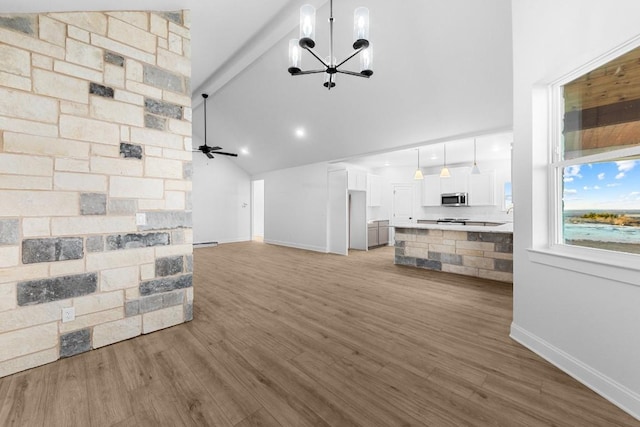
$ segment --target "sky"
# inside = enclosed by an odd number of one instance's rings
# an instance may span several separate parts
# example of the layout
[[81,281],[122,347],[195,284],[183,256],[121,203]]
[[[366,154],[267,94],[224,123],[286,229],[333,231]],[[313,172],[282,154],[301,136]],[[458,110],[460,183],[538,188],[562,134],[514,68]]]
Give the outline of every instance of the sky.
[[565,210],[622,210],[626,209],[640,210],[640,160],[623,160],[621,161],[597,163],[569,166],[564,171],[564,192],[563,197]]

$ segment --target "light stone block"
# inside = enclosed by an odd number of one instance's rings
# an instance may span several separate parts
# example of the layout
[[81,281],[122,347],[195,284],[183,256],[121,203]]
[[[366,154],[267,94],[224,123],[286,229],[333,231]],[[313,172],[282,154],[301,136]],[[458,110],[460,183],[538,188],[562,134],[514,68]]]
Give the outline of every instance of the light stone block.
[[78,117],[63,115],[60,118],[60,133],[63,138],[67,138],[104,144],[111,144],[119,146],[119,128],[117,124],[110,123]]
[[498,259],[502,259],[513,260],[513,255],[512,253],[492,252],[485,252],[481,255],[488,258]]
[[17,308],[17,298],[16,283],[6,283],[4,284],[0,284],[0,312],[11,310]]
[[101,271],[100,276],[100,287],[101,291],[110,291],[123,289],[138,286],[139,282],[139,271],[138,266],[130,266],[126,267],[116,268]]
[[164,49],[168,49],[169,47],[167,39],[159,37],[159,38],[157,39],[158,47]]
[[179,305],[147,313],[142,315],[143,321],[143,333],[145,334],[179,324],[184,322],[184,318],[183,305]]
[[192,132],[192,125],[190,122],[179,120],[173,119],[169,119],[169,129],[171,132],[179,134],[185,136],[191,136]]
[[115,145],[92,144],[91,151],[92,156],[119,158],[120,156],[120,145]]
[[40,94],[49,96],[54,98],[68,100],[81,103],[88,103],[88,90],[89,84],[87,81],[44,70],[33,69],[33,84],[34,92]]
[[188,244],[193,244],[193,230],[191,229],[185,229],[184,231],[184,235],[185,243]]
[[144,264],[140,266],[140,279],[143,281],[147,281],[155,278],[155,263],[150,263],[152,264]]
[[110,251],[102,253],[91,253],[86,255],[86,263],[87,271],[94,271],[141,265],[155,262],[155,253],[153,248],[137,248],[133,249],[114,251]]
[[4,86],[29,92],[31,91],[31,82],[30,78],[17,76],[18,75],[11,74],[1,71],[0,72],[0,86]]
[[480,257],[464,255],[463,258],[463,266],[474,267],[483,269],[487,269],[494,270],[494,260],[489,258]]
[[[190,107],[186,107],[185,105],[185,108],[183,110],[183,119],[191,123],[192,121],[192,108]],[[174,102],[175,104],[175,101],[171,101]],[[167,99],[166,99],[167,101],[169,100]]]
[[473,256],[482,257],[484,254],[484,252],[480,250],[462,249],[456,249],[456,254]]
[[74,298],[73,305],[75,308],[76,316],[80,316],[107,310],[124,306],[124,293],[120,291],[103,293]]
[[124,308],[122,307],[79,316],[73,321],[65,323],[60,323],[59,329],[61,334],[87,328],[101,324],[118,320],[124,318]]
[[463,231],[445,230],[443,230],[443,238],[445,239],[457,241],[460,240],[466,241],[467,239],[467,232]]
[[429,250],[436,252],[444,253],[455,254],[456,248],[455,246],[445,245],[433,244],[429,244]]
[[[90,216],[74,217],[52,218],[52,234],[55,236],[62,236],[104,233],[123,233],[136,231],[135,218],[131,217],[103,216],[98,216],[92,215]],[[92,271],[96,270],[87,264],[87,270]],[[98,255],[103,256],[103,254]]]
[[46,41],[50,42],[63,47],[65,46],[66,32],[66,25],[60,22],[43,15],[40,15],[38,24],[39,30],[39,38]]
[[158,48],[157,57],[157,64],[158,66],[167,70],[172,71],[187,77],[191,76],[191,63],[190,59],[184,57],[164,49]]
[[[95,34],[91,34],[91,41],[92,45],[106,49],[123,56],[132,58],[145,63],[155,64],[155,55],[108,38]],[[136,42],[134,40],[129,42]]]
[[112,176],[110,177],[109,194],[111,197],[122,198],[152,199],[161,199],[164,195],[164,187],[162,179],[113,176]]
[[190,137],[185,137],[183,143],[184,141],[184,150],[186,151],[190,151],[198,147],[196,146],[194,147],[193,143],[193,139]]
[[486,251],[490,251],[490,252],[494,251],[494,243],[487,242],[467,241],[458,241],[456,244],[456,248],[461,249],[466,249]]
[[146,31],[129,24],[123,21],[109,17],[108,32],[108,36],[110,39],[134,46],[139,49],[152,53],[156,53],[156,36]]
[[110,64],[106,64],[104,70],[104,81],[106,85],[118,88],[125,88],[125,73],[124,69],[125,68]]
[[33,155],[29,155],[0,153],[0,174],[26,175],[37,176],[51,176],[53,173],[53,160],[48,157],[41,157]]
[[[37,155],[52,156],[64,158],[80,158],[85,159],[89,157],[90,144],[79,141],[45,137],[6,132],[4,135],[4,149],[6,152],[21,153],[32,155]],[[30,175],[44,175],[44,172]]]
[[395,236],[395,240],[398,241],[403,241],[412,242],[416,241],[416,235],[414,234],[396,233]]
[[66,261],[58,262],[54,262],[50,264],[50,268],[49,275],[53,277],[58,276],[65,276],[84,273],[86,272],[84,258],[79,260]]
[[[37,263],[39,264],[34,264],[10,268],[0,269],[0,283],[5,283],[23,281],[38,279],[48,276],[48,265],[44,263]],[[0,332],[2,332],[2,324],[3,318],[0,317]]]
[[[162,99],[173,104],[182,105],[186,107],[191,107],[191,97],[177,93],[166,90],[162,92]],[[184,113],[185,121],[191,123],[191,108],[189,108],[188,117],[187,119],[187,108],[185,108]]]
[[88,160],[80,160],[64,158],[56,158],[55,163],[55,171],[78,172],[84,172],[82,173],[90,172],[90,165]]
[[183,53],[182,41],[182,37],[172,32],[170,32],[168,38],[168,47],[170,51],[179,55],[182,55]]
[[189,180],[165,180],[165,190],[168,191],[186,191],[184,192],[192,191],[193,182]]
[[140,62],[133,60],[128,60],[126,64],[126,79],[131,80],[137,82],[143,82],[144,70],[143,66]]
[[145,165],[145,175],[149,177],[154,177],[174,179],[183,179],[183,161],[166,159],[145,157],[144,163]]
[[31,59],[28,51],[20,49],[4,44],[0,44],[0,71],[24,77],[30,77],[31,73]]
[[165,191],[165,208],[169,210],[184,210],[186,205],[185,202],[185,193],[176,191]]
[[58,351],[58,347],[49,349],[1,362],[0,363],[0,377],[8,376],[8,375],[19,372],[49,363],[53,362],[59,358]]
[[183,56],[190,59],[192,58],[191,41],[192,40],[183,39]]
[[0,190],[0,217],[36,217],[77,215],[79,212],[79,195],[75,192],[57,192],[17,190]]
[[138,201],[138,205],[140,210],[164,210],[165,208],[165,203],[164,199],[160,199],[156,200],[144,199],[146,200],[140,200]]
[[126,89],[131,92],[138,94],[143,95],[147,97],[159,99],[162,95],[162,90],[158,88],[131,80],[126,80]]
[[121,140],[124,142],[129,142],[130,140],[130,128],[127,126],[120,126],[120,128]]
[[86,43],[90,43],[90,34],[88,31],[84,30],[72,25],[68,25],[68,35],[69,37]]
[[135,26],[143,30],[148,31],[149,29],[149,24],[148,13],[144,12],[130,11],[115,11],[107,13],[108,15]]
[[51,235],[51,227],[49,218],[22,218],[22,237],[46,237]]
[[128,317],[124,319],[95,326],[93,332],[93,347],[98,348],[134,337],[140,335],[142,332],[142,316],[137,316]]
[[145,155],[155,157],[162,157],[164,156],[164,152],[162,148],[148,145],[146,145],[145,147],[144,145]]
[[169,32],[172,32],[177,34],[187,39],[190,39],[190,31],[188,28],[180,26],[173,22],[169,22]]
[[116,90],[114,95],[114,99],[119,101],[128,103],[139,106],[144,106],[144,97],[141,95],[126,91],[127,90]]
[[151,33],[163,38],[167,38],[168,34],[168,25],[166,20],[156,14],[152,13],[150,16],[150,29]]
[[186,9],[182,11],[183,17],[183,26],[186,28],[191,28],[191,21],[192,23],[191,16],[191,10],[187,9]]
[[186,296],[186,299],[187,303],[192,303],[194,299],[194,291],[193,287],[188,287],[190,288],[186,288],[185,292]]
[[107,177],[103,175],[84,174],[63,172],[56,172],[54,176],[54,188],[58,190],[78,191],[89,192],[107,192]]
[[440,237],[434,237],[430,235],[417,235],[416,238],[416,242],[430,244],[428,243],[435,244],[443,244],[443,239]]
[[64,48],[35,38],[22,33],[1,28],[0,29],[0,42],[20,48],[32,52],[52,57],[58,59],[63,59],[65,52]]
[[[13,90],[0,87],[0,115],[10,118],[28,119],[27,124],[35,125],[33,121],[49,123],[57,123],[58,119],[58,108],[57,101],[53,99],[28,93],[20,92]],[[1,128],[5,131],[11,131],[15,129],[3,126]],[[34,70],[34,72],[47,72],[40,70]],[[31,134],[31,132],[24,132]]]
[[97,12],[66,12],[64,13],[54,13],[48,14],[53,18],[66,23],[83,29],[90,32],[102,35],[106,35],[107,27],[107,18],[103,13]]
[[489,270],[479,269],[478,274],[479,277],[486,279],[512,283],[513,281],[513,273],[504,272]]
[[0,116],[0,130],[24,133],[32,135],[51,136],[58,136],[58,126],[56,125],[40,123],[9,117],[4,117]]
[[418,258],[427,259],[428,259],[428,248],[410,247],[406,247],[405,250],[405,256]]
[[470,276],[478,277],[478,269],[472,267],[462,266],[442,263],[442,271]]
[[88,116],[89,112],[89,108],[88,104],[82,104],[74,102],[67,101],[61,100],[60,103],[60,110],[61,114],[67,115],[78,116]]
[[125,289],[125,297],[126,301],[133,300],[140,298],[139,286],[137,286],[133,288],[129,288]]
[[0,360],[8,360],[54,347],[57,345],[58,338],[57,323],[48,323],[50,324],[41,325],[7,333],[0,335]]
[[101,173],[113,175],[139,176],[143,176],[143,169],[142,162],[112,158],[102,157],[91,157],[91,171],[95,173]]
[[35,67],[44,69],[49,70],[53,70],[53,58],[46,56],[33,53],[32,56],[31,60],[32,62],[32,66]]
[[137,106],[109,99],[103,97],[93,96],[91,97],[90,110],[91,116],[108,122],[124,124],[133,126],[144,127],[144,108],[141,106]]
[[55,60],[54,65],[54,71],[60,73],[99,83],[103,81],[103,74],[99,71],[94,70],[78,65],[67,62]]
[[0,246],[0,268],[4,268],[16,266],[20,263],[20,246]]
[[183,244],[181,245],[177,245],[159,246],[155,247],[155,254],[157,258],[166,257],[176,256],[181,255],[191,255],[193,252],[193,248],[191,244]]

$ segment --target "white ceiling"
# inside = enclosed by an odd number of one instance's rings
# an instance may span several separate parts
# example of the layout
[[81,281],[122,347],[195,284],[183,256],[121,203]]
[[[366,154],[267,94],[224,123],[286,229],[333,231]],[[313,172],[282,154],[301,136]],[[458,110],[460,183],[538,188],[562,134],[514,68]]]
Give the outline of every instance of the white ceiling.
[[[297,36],[298,8],[307,1],[318,7],[317,50],[323,57],[328,54],[328,1],[324,0],[136,0],[92,0],[50,0],[39,5],[24,1],[0,0],[1,12],[25,12],[75,10],[164,10],[191,9],[194,104],[194,145],[199,145],[204,134],[200,93],[208,92],[208,143],[224,147],[226,151],[249,150],[233,161],[250,174],[322,161],[351,160],[361,155],[415,147],[450,140],[461,140],[508,131],[512,125],[511,0],[405,0],[398,2],[379,0],[336,0],[334,7],[336,56],[342,60],[350,51],[352,14],[356,6],[366,5],[371,11],[371,40],[374,51],[374,76],[369,80],[339,74],[336,88],[330,91],[322,87],[320,75],[291,77],[287,72],[287,41]],[[314,59],[304,52],[303,68],[315,67]],[[305,129],[306,137],[298,139],[293,132],[301,126]],[[456,164],[458,155],[453,148],[447,159]],[[356,71],[358,63],[355,57],[349,64]]]

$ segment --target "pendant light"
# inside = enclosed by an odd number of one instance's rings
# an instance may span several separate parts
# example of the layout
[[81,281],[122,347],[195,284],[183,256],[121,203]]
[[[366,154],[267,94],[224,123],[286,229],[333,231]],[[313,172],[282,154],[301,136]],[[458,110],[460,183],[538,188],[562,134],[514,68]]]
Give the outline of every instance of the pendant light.
[[476,161],[477,160],[476,155],[476,140],[474,137],[474,161],[473,166],[470,174],[477,175],[481,173]]
[[442,178],[447,178],[451,177],[451,175],[448,168],[447,169],[446,160],[446,144],[443,144],[444,155],[444,159],[443,168],[441,169],[440,176]]
[[421,170],[420,167],[419,149],[416,149],[418,153],[418,162],[417,169],[414,175],[414,179],[417,180],[421,180],[423,179],[423,175]]

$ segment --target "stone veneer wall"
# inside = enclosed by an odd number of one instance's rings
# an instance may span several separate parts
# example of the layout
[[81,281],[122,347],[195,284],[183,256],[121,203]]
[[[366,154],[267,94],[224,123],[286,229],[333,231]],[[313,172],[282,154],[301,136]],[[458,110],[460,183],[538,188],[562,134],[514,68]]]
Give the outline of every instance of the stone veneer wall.
[[395,264],[406,265],[427,269],[442,271],[506,282],[513,282],[513,233],[473,232],[433,229],[396,228],[395,239]]
[[[0,15],[0,377],[192,319],[192,287],[190,46],[189,13],[185,12],[106,12]],[[75,307],[75,321],[61,323],[61,311],[67,307]],[[146,213],[146,225],[136,225],[137,213]]]

